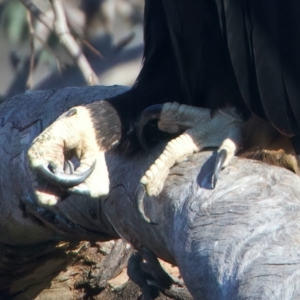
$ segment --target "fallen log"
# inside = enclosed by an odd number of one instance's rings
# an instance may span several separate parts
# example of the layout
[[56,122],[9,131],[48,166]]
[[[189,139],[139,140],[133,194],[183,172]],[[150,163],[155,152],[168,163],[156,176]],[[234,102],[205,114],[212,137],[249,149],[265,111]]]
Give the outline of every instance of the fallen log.
[[[0,184],[1,215],[0,224],[0,260],[2,285],[0,289],[0,295],[16,296],[31,285],[39,283],[40,277],[28,279],[28,270],[37,270],[39,259],[56,250],[56,257],[67,252],[67,246],[59,251],[57,246],[60,242],[77,243],[84,240],[95,242],[107,241],[121,237],[142,252],[147,251],[179,267],[183,280],[194,299],[296,299],[300,296],[299,279],[299,251],[300,241],[298,220],[300,209],[300,178],[287,170],[244,159],[235,158],[229,166],[221,172],[216,189],[212,190],[201,189],[198,184],[199,177],[204,172],[208,160],[214,157],[213,152],[203,152],[189,157],[171,170],[163,191],[157,198],[147,196],[144,201],[146,214],[159,225],[151,225],[142,221],[135,206],[134,195],[142,174],[159,154],[161,145],[149,153],[140,152],[130,159],[121,153],[116,152],[106,155],[111,183],[111,194],[96,201],[82,196],[68,195],[55,206],[39,206],[34,196],[26,153],[33,139],[64,111],[75,105],[93,102],[126,91],[125,87],[91,87],[32,92],[17,96],[0,105],[0,141],[1,145]],[[68,262],[64,259],[53,272],[49,282],[59,270],[65,268]],[[15,271],[8,275],[10,268]]]

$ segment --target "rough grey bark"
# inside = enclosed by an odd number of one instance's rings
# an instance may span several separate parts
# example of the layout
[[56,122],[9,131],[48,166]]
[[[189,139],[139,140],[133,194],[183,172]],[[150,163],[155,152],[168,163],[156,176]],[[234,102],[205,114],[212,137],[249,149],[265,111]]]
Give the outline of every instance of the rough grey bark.
[[[133,244],[138,249],[146,248],[168,262],[178,265],[186,285],[195,299],[300,299],[300,259],[299,255],[300,241],[299,228],[300,196],[300,178],[289,171],[275,167],[264,165],[258,162],[235,158],[229,167],[222,171],[215,190],[204,190],[199,187],[197,180],[205,170],[208,159],[213,157],[211,152],[203,152],[191,157],[171,170],[163,191],[157,198],[145,198],[146,214],[159,225],[150,225],[142,222],[135,208],[134,193],[143,172],[147,169],[159,152],[159,147],[150,153],[139,153],[130,159],[121,153],[107,154],[107,161],[111,178],[111,194],[96,201],[79,196],[72,195],[61,201],[55,207],[39,207],[36,203],[33,195],[26,157],[26,152],[33,138],[54,120],[62,112],[75,105],[92,102],[125,91],[125,87],[89,87],[35,92],[17,96],[1,105],[0,110],[1,127],[0,132],[1,153],[0,174],[0,201],[1,209],[0,230],[1,256],[0,261],[3,290],[9,290],[17,278],[22,278],[25,265],[31,262],[38,263],[35,259],[52,251],[60,240],[76,242],[81,240],[102,241],[121,237]],[[6,272],[16,255],[16,249],[24,249],[19,254],[24,261],[9,279]]]

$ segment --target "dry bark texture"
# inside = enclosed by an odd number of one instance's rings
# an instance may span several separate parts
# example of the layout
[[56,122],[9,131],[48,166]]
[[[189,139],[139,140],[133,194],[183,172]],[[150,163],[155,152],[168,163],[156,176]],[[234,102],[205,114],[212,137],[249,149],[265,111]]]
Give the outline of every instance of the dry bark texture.
[[[0,141],[1,145],[0,180],[0,283],[0,299],[83,299],[86,292],[95,293],[94,299],[137,299],[142,292],[141,300],[154,298],[163,290],[167,296],[160,295],[157,299],[190,299],[189,295],[172,284],[172,280],[163,274],[151,252],[172,264],[178,265],[186,285],[194,299],[300,299],[299,246],[300,178],[286,170],[252,161],[235,158],[229,167],[222,171],[215,190],[205,190],[200,188],[197,182],[207,167],[207,159],[213,159],[212,152],[203,152],[192,157],[172,168],[162,193],[157,197],[145,198],[145,209],[148,216],[159,225],[154,226],[142,222],[135,207],[134,194],[140,178],[161,151],[160,146],[149,153],[139,153],[130,159],[119,153],[107,154],[107,162],[111,179],[111,194],[96,201],[79,196],[70,195],[53,207],[39,207],[34,199],[26,154],[32,140],[62,112],[75,105],[92,102],[125,91],[125,87],[89,87],[35,92],[17,96],[2,104],[0,108]],[[123,286],[119,284],[117,289],[107,288],[111,279],[116,277],[128,262],[128,273],[132,280]],[[142,254],[136,253],[122,242],[115,243],[113,248],[103,242],[121,237],[140,250]],[[91,245],[79,243],[84,240],[91,241]],[[106,246],[108,255],[100,254]]]

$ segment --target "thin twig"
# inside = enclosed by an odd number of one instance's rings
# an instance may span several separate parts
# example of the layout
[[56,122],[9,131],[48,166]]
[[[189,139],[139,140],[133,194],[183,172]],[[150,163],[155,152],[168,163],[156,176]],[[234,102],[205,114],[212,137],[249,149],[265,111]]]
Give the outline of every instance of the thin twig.
[[32,15],[42,23],[49,29],[52,31],[53,31],[53,20],[50,20],[38,7],[29,0],[21,0],[21,1],[24,5],[31,13]]
[[44,50],[45,50],[49,53],[55,58],[59,72],[61,72],[61,65],[59,65],[63,62],[61,62],[61,58],[53,51],[52,50],[47,44],[45,40],[44,40],[39,36],[35,33],[34,34],[34,38],[39,41],[42,45]]
[[87,40],[80,38],[81,42],[88,48],[89,48],[89,50],[97,56],[101,58],[103,58],[103,55],[94,47],[90,44]]
[[54,13],[55,17],[55,21],[53,25],[53,20],[51,20],[34,4],[29,0],[21,0],[25,7],[31,12],[33,16],[46,26],[49,30],[57,32],[56,33],[59,37],[61,42],[65,47],[71,56],[78,66],[84,77],[86,81],[89,85],[99,84],[98,79],[96,75],[90,66],[82,51],[70,33],[67,24],[63,8],[61,1],[53,1],[49,0],[52,6]]
[[35,32],[32,18],[31,13],[28,9],[27,14],[27,19],[30,35],[30,67],[26,84],[29,90],[30,89],[31,89],[33,85],[33,76],[35,60],[35,53],[34,38]]
[[85,79],[88,84],[91,85],[99,84],[98,79],[87,60],[78,44],[70,33],[66,20],[64,10],[62,4],[60,0],[49,0],[52,6],[54,13],[55,17],[54,26],[55,31],[61,42],[65,47],[71,56],[77,64]]
[[119,41],[117,43],[115,46],[116,50],[119,51],[129,44],[133,39],[135,37],[135,33],[133,32],[130,33]]
[[[51,19],[40,10],[35,4],[30,1],[32,0],[21,0],[21,1],[24,5],[31,13],[34,17],[42,23],[49,29],[52,31],[53,31],[53,20]],[[102,54],[96,49],[87,41],[86,40],[81,38],[75,31],[75,37],[79,39],[83,43],[94,53],[99,57],[103,58]]]

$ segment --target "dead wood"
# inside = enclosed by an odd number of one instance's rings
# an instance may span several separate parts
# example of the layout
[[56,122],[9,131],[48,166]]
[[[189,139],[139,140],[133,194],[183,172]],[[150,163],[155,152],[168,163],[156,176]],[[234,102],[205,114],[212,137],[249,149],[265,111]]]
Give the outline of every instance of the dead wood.
[[[97,201],[74,195],[68,196],[53,207],[39,207],[34,198],[27,163],[26,152],[34,137],[46,127],[62,112],[75,105],[92,102],[125,91],[124,87],[91,87],[87,88],[68,88],[60,90],[39,91],[17,96],[0,106],[0,141],[1,145],[0,182],[1,229],[0,236],[0,271],[1,281],[0,294],[15,299],[24,299],[27,294],[33,299],[42,290],[51,285],[60,273],[72,264],[76,264],[76,250],[80,241],[103,242],[121,237],[140,250],[144,248],[170,263],[178,265],[186,285],[195,299],[296,299],[300,296],[299,247],[300,178],[286,170],[243,159],[235,159],[228,168],[222,171],[215,190],[202,190],[196,181],[207,166],[207,159],[213,159],[212,152],[205,152],[192,156],[172,169],[162,193],[157,197],[145,198],[145,212],[159,225],[150,225],[142,222],[134,204],[134,194],[140,177],[159,153],[160,147],[149,153],[139,153],[130,159],[121,153],[113,153],[106,155],[111,179],[111,194]],[[121,296],[104,289],[101,299],[117,299]],[[135,290],[134,295],[128,293],[125,299],[137,299],[139,291]],[[75,281],[59,279],[75,287]],[[91,264],[89,271],[77,269],[78,273],[91,272]],[[63,299],[73,299],[75,292]],[[147,286],[154,276],[150,280],[146,278]],[[148,291],[148,297],[155,297]],[[106,285],[98,282],[99,287]]]

